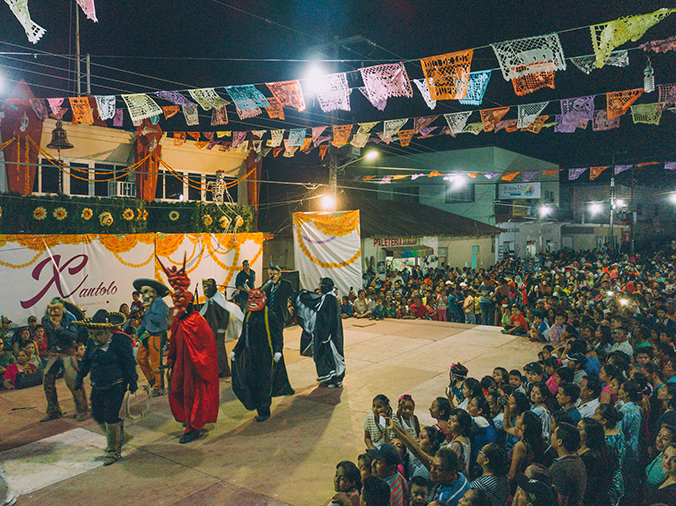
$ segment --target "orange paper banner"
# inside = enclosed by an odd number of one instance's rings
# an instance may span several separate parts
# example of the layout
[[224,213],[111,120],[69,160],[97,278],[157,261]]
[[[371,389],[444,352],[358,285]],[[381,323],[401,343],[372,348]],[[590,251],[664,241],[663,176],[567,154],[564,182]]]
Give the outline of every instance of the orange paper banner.
[[551,169],[549,170],[545,170],[543,171],[543,175],[546,175],[551,176],[555,175],[563,169]]
[[420,60],[430,93],[432,100],[444,100],[465,98],[467,91],[469,76],[473,54],[473,49],[436,56],[425,58]]
[[602,166],[598,167],[590,167],[590,180],[593,180],[597,178],[605,169],[609,168],[609,166]]
[[180,146],[184,144],[186,137],[186,133],[184,132],[174,132],[174,137],[173,135],[174,141],[174,145],[176,146]]
[[443,175],[439,172],[437,171],[433,171],[427,176],[430,177],[438,177]]
[[531,132],[537,134],[540,132],[545,122],[549,117],[549,115],[545,115],[541,116],[538,116],[534,122],[523,130]]
[[637,89],[614,92],[610,92],[606,94],[607,98],[607,118],[610,119],[616,118],[623,115],[636,100],[641,96],[644,91],[642,87]]
[[276,157],[285,149],[281,147],[276,147],[274,148],[273,149],[273,157]]
[[516,95],[521,96],[531,93],[542,88],[547,87],[554,89],[555,87],[554,79],[555,75],[555,71],[545,71],[541,72],[537,72],[513,79],[512,82]]
[[323,160],[327,152],[329,145],[327,144],[322,144],[321,146],[320,144],[319,150],[320,158]]
[[410,143],[415,132],[414,130],[401,130],[397,133],[400,143],[401,147],[407,147]]
[[496,124],[506,115],[510,108],[509,106],[497,108],[480,110],[480,113],[484,131],[487,132],[494,130]]
[[300,84],[298,80],[291,81],[278,82],[270,83],[266,83],[266,85],[270,90],[276,99],[283,108],[285,106],[297,108],[298,112],[303,112],[306,108],[305,102]]
[[284,114],[283,107],[280,103],[278,99],[274,97],[267,99],[270,104],[268,107],[264,108],[271,119],[276,119],[285,120],[285,116]]
[[353,125],[352,124],[348,125],[333,125],[333,139],[332,144],[337,147],[341,147],[345,145],[349,140]]
[[200,132],[187,132],[187,136],[188,135],[195,140],[198,141],[200,140],[200,136],[201,136]]
[[507,172],[503,173],[502,178],[502,179],[508,181],[512,181],[519,173],[520,175],[520,171],[515,171],[511,172]]
[[165,119],[169,119],[175,115],[180,111],[180,107],[175,105],[171,105],[173,106],[164,106],[162,107],[165,118]]
[[195,147],[202,149],[207,146],[210,142],[211,141],[199,141],[195,143]]
[[73,115],[72,124],[85,123],[89,125],[93,125],[93,113],[89,103],[89,99],[86,97],[69,97],[69,100]]

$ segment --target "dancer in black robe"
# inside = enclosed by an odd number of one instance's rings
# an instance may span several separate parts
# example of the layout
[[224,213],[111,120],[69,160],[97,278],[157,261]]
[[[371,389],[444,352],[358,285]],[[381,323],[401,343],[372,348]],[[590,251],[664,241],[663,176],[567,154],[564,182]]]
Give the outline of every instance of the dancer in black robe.
[[322,385],[330,388],[341,387],[345,372],[345,364],[343,348],[343,332],[340,305],[334,292],[334,281],[330,278],[322,278],[320,285],[320,294],[303,290],[294,296],[292,303],[294,307],[297,322],[303,330],[301,337],[301,355],[306,356],[312,356],[315,362],[317,373],[317,381]]

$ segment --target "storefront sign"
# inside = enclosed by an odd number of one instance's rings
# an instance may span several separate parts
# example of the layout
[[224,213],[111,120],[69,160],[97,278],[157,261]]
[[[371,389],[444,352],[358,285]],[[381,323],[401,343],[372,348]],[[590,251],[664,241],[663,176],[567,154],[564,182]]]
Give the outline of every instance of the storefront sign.
[[418,245],[418,238],[412,238],[390,237],[384,238],[373,238],[373,246],[388,248],[386,247],[409,246]]
[[541,199],[541,183],[537,182],[532,183],[523,183],[501,184],[498,185],[498,199],[502,200],[523,199]]

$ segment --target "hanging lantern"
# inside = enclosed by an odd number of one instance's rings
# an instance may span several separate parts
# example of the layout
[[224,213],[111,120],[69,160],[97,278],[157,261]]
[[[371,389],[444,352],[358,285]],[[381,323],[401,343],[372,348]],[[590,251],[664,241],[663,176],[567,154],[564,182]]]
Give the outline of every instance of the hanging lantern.
[[644,92],[649,93],[653,92],[655,89],[655,84],[654,71],[651,65],[650,58],[648,58],[648,62],[646,67],[644,70]]
[[58,120],[56,124],[56,128],[52,131],[52,140],[47,146],[47,148],[60,150],[71,149],[74,147],[68,140],[66,131],[62,128],[62,121]]

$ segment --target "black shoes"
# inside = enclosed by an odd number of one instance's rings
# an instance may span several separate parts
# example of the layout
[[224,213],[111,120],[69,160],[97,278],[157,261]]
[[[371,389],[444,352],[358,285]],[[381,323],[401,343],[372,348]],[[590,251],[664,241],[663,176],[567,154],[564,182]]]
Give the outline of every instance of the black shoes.
[[197,439],[200,435],[200,431],[198,430],[193,430],[193,431],[186,433],[183,434],[179,440],[179,444],[184,444],[189,443]]

